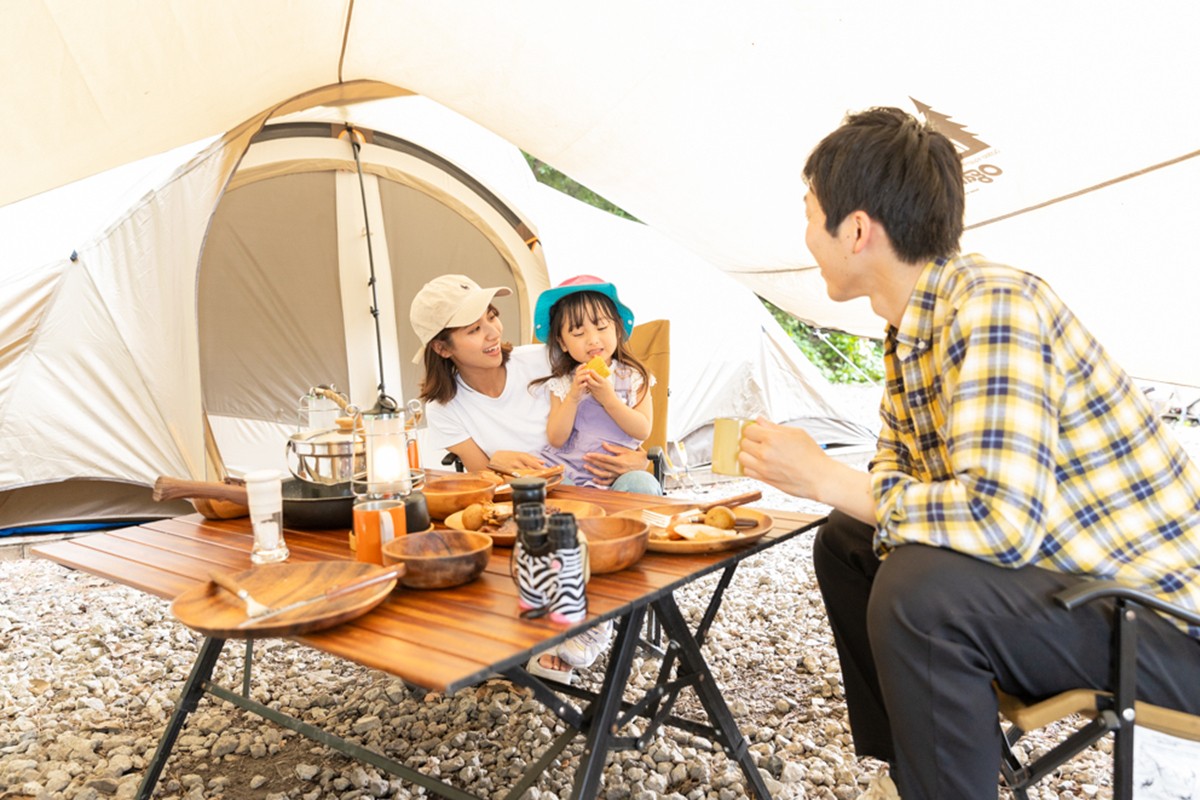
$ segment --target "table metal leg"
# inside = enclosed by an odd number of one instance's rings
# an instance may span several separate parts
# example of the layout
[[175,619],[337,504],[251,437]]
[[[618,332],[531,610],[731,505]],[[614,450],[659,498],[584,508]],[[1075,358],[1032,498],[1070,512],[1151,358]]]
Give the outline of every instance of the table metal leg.
[[197,706],[199,699],[205,694],[206,686],[225,643],[224,639],[206,638],[183,689],[180,700],[171,718],[140,784],[137,795],[138,800],[149,800],[187,717]]
[[644,606],[640,606],[624,617],[619,625],[598,699],[585,712],[585,719],[590,718],[585,746],[571,795],[572,800],[595,797],[598,792],[607,755],[612,740],[617,732],[615,722],[622,705],[623,689],[627,684],[638,643],[638,637],[646,610]]
[[[653,736],[655,730],[670,713],[681,689],[691,683],[687,681],[671,682],[670,676],[678,655],[678,646],[668,639],[665,643],[657,684],[659,691],[653,696],[648,698],[644,712],[645,716],[653,721],[640,738],[640,746],[644,748]],[[702,646],[723,600],[724,593],[731,581],[737,565],[735,564],[723,570],[716,586],[694,635],[698,647]]]
[[666,595],[653,603],[672,644],[676,646],[681,670],[696,675],[694,688],[727,754],[738,762],[749,784],[748,790],[762,800],[769,800],[770,794],[749,751],[748,743],[742,735],[701,652],[699,644],[691,632],[673,596]]

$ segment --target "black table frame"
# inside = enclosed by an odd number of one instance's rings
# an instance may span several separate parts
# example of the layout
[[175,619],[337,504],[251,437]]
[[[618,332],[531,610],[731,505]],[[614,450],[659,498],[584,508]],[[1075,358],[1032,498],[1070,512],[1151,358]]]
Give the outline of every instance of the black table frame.
[[[641,597],[622,610],[599,693],[557,684],[553,688],[518,665],[507,668],[500,673],[514,684],[529,688],[537,699],[566,725],[567,730],[559,736],[507,794],[506,800],[516,800],[535,783],[555,759],[579,734],[587,739],[570,798],[593,798],[598,794],[607,754],[610,750],[644,749],[664,723],[714,740],[741,767],[751,795],[766,800],[771,796],[700,649],[739,562],[821,523],[820,519],[785,533],[732,553],[733,561],[724,560],[689,576],[684,582]],[[178,703],[143,777],[136,797],[150,799],[187,718],[208,693],[329,747],[452,800],[474,800],[478,797],[429,776],[377,752],[250,699],[251,646],[249,642],[241,695],[212,681],[212,675],[227,640],[209,637],[204,640]],[[662,662],[655,682],[636,703],[623,700],[648,608],[653,610],[664,636]],[[705,612],[693,633],[674,599],[673,589],[718,570],[722,572]],[[710,723],[675,716],[672,711],[682,689],[693,686]],[[637,717],[649,720],[640,736],[618,736],[619,732]],[[565,696],[587,701],[582,709],[565,700]],[[590,622],[598,624],[608,617],[598,617]]]

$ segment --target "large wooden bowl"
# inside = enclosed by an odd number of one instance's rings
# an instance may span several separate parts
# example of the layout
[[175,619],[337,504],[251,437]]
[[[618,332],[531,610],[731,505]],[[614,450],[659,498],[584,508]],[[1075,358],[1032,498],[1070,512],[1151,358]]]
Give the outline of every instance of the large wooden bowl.
[[474,503],[485,503],[491,501],[495,492],[496,484],[483,478],[460,476],[445,476],[426,481],[422,491],[426,499],[430,516],[436,520],[443,520],[450,515]]
[[647,548],[650,526],[636,518],[606,517],[586,517],[577,519],[578,530],[585,536],[588,544],[588,561],[590,574],[602,574],[620,571],[631,566],[641,559]]
[[385,567],[402,562],[406,567],[406,573],[400,580],[403,586],[416,589],[436,589],[457,586],[471,581],[483,572],[490,558],[493,543],[490,536],[480,533],[448,530],[436,530],[431,532],[411,534],[399,537],[384,545],[381,551]]

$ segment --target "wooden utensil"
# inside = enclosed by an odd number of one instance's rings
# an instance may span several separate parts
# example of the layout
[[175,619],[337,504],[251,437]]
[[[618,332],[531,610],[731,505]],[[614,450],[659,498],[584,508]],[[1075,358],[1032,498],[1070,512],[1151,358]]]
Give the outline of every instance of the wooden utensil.
[[198,497],[244,504],[248,502],[247,491],[244,486],[224,483],[194,481],[164,476],[160,476],[156,480],[153,491],[153,499],[159,501]]
[[161,476],[155,482],[152,496],[155,501],[182,499],[189,499],[196,510],[208,519],[229,519],[246,516],[249,514],[247,493],[244,486],[223,483],[190,481],[171,477]]
[[763,497],[761,490],[754,490],[719,500],[697,506],[697,511],[701,512],[705,512],[717,506],[723,506],[731,508],[759,500]]
[[[348,529],[351,525],[351,513],[354,496],[348,484],[330,485],[315,484],[289,477],[282,482],[284,526],[312,530],[335,530]],[[163,476],[156,480],[153,496],[155,500],[190,499],[196,510],[209,519],[227,519],[248,514],[248,502],[245,487],[235,484],[193,481]]]

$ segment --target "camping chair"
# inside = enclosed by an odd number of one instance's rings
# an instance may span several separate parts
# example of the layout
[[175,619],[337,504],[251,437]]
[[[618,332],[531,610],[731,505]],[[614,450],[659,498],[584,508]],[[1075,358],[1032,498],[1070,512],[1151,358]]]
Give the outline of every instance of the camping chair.
[[[1086,689],[1071,690],[1029,705],[997,689],[1001,714],[1012,723],[1004,733],[1001,771],[1008,786],[1018,800],[1027,800],[1029,787],[1110,732],[1114,733],[1113,768],[1113,795],[1115,800],[1132,799],[1135,724],[1173,736],[1200,742],[1200,717],[1135,700],[1137,619],[1143,609],[1154,609],[1194,625],[1200,625],[1200,615],[1114,581],[1086,581],[1054,595],[1054,600],[1070,611],[1093,601],[1115,598],[1113,641],[1112,685],[1116,687],[1115,693]],[[1012,747],[1026,731],[1035,730],[1077,712],[1090,719],[1050,751],[1023,765]]]
[[[650,462],[650,468],[660,486],[664,485],[666,473],[664,447],[666,440],[669,385],[670,349],[669,344],[670,320],[653,320],[634,327],[628,343],[630,350],[656,379],[656,384],[650,389],[654,407],[651,432],[643,444]],[[447,453],[441,463],[458,471],[464,471],[464,465],[454,453]]]

